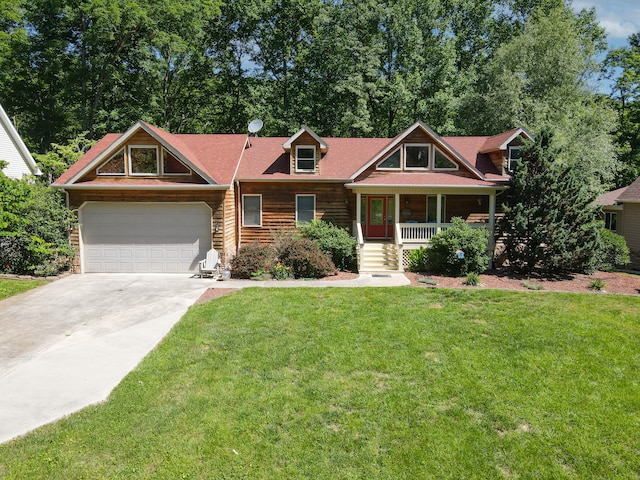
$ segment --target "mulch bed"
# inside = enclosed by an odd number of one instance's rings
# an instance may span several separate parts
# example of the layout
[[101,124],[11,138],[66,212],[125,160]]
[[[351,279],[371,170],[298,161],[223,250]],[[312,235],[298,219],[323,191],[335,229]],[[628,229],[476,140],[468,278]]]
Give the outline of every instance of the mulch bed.
[[[636,295],[640,295],[640,275],[617,272],[596,272],[592,275],[578,274],[551,279],[533,277],[528,280],[534,283],[542,285],[542,289],[547,291],[609,293]],[[491,271],[480,275],[480,286],[470,287],[463,284],[464,278],[412,273],[405,273],[412,285],[433,288],[434,286],[419,281],[423,279],[434,279],[437,283],[436,288],[486,288],[523,291],[530,290],[522,284],[528,278],[503,271]],[[590,284],[597,279],[604,281],[604,287],[602,291],[593,290],[589,288]]]

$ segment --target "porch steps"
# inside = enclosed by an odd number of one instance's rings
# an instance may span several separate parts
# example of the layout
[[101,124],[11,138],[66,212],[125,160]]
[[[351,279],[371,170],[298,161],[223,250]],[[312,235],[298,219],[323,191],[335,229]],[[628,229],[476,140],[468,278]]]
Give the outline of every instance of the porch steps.
[[359,259],[359,271],[362,273],[385,272],[396,272],[401,271],[399,261],[397,247],[391,243],[365,243],[361,251],[361,255]]

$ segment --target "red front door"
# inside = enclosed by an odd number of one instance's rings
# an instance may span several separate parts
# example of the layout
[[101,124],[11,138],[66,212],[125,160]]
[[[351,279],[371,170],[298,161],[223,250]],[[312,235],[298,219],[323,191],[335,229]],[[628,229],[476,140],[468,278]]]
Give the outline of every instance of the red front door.
[[388,206],[387,196],[369,196],[367,203],[367,238],[389,238],[392,230],[392,225],[389,221]]

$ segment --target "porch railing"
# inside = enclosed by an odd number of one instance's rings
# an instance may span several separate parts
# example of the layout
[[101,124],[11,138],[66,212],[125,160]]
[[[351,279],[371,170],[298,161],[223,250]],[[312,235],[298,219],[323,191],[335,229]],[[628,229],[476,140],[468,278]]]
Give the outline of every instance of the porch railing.
[[398,223],[398,234],[399,243],[406,244],[416,243],[423,244],[428,242],[435,234],[448,228],[452,224],[446,223],[426,223],[422,224],[418,223]]

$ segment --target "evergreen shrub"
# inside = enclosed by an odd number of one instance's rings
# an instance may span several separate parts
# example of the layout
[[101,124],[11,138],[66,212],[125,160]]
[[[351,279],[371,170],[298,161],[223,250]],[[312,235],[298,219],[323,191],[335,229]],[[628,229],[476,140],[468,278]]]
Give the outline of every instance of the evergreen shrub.
[[356,254],[357,241],[346,229],[329,222],[318,219],[300,225],[299,229],[304,237],[315,241],[323,252],[330,255],[335,266],[341,270],[355,270],[357,257]]
[[622,236],[605,228],[600,231],[600,244],[595,256],[594,264],[595,270],[606,271],[611,271],[615,269],[623,267],[630,262],[630,252],[625,240]]
[[481,273],[487,269],[489,258],[487,253],[488,239],[488,232],[484,229],[471,228],[462,218],[455,217],[451,219],[452,226],[437,234],[431,239],[430,246],[426,250],[427,266],[430,271],[456,276],[464,276],[470,273]]

